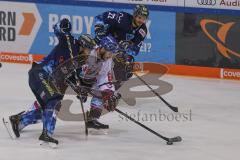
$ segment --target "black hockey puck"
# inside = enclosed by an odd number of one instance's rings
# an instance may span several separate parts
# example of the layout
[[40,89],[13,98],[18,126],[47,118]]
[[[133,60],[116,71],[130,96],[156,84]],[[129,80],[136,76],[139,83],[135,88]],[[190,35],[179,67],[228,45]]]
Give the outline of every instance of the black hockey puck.
[[182,140],[183,139],[179,136],[175,137],[177,138],[177,142],[181,142]]

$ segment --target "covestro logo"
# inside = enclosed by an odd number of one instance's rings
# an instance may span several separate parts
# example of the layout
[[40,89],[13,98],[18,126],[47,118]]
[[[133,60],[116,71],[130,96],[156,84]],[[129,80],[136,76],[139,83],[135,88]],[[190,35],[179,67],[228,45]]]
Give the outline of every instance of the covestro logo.
[[19,63],[23,63],[28,64],[33,62],[33,58],[31,54],[24,54],[8,53],[1,53],[0,56],[1,61],[6,62]]
[[240,80],[240,70],[234,69],[224,69],[222,68],[220,72],[220,77],[226,79],[231,79]]

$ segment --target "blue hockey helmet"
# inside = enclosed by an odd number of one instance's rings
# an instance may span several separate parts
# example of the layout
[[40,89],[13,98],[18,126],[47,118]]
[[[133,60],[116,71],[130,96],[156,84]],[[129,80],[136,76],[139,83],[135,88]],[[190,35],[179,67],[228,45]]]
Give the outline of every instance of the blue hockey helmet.
[[112,51],[110,52],[115,53],[119,51],[119,47],[118,43],[115,38],[109,35],[110,36],[107,36],[101,39],[99,46],[104,48],[108,51]]

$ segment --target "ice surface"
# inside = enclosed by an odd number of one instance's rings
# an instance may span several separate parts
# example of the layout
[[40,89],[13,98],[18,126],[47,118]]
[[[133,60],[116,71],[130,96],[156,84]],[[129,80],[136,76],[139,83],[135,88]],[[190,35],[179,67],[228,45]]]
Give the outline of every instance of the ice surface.
[[[110,129],[108,135],[89,135],[87,139],[84,134],[84,126],[82,122],[69,122],[58,120],[56,129],[55,136],[60,142],[58,149],[43,148],[39,146],[38,138],[41,132],[42,125],[40,124],[30,126],[24,130],[19,139],[15,140],[10,139],[3,125],[0,123],[0,160],[74,160],[79,159],[86,160],[90,159],[95,160],[107,159],[118,160],[118,159],[139,160],[145,159],[150,160],[154,159],[171,160],[234,160],[239,159],[240,143],[240,82],[236,81],[231,81],[211,79],[193,78],[186,77],[165,75],[161,79],[173,84],[174,88],[171,92],[162,96],[173,104],[178,106],[181,113],[188,115],[191,109],[192,116],[185,121],[151,121],[146,122],[143,117],[140,118],[141,122],[163,135],[171,137],[180,135],[183,139],[183,142],[169,146],[161,139],[133,123],[122,118],[123,117],[114,112],[105,115],[101,118],[101,122],[110,124]],[[7,117],[11,115],[27,109],[34,99],[34,97],[28,86],[28,70],[31,65],[9,64],[4,64],[0,71],[0,117]],[[137,99],[137,104],[132,107],[127,106],[125,102],[120,103],[119,109],[125,112],[137,115],[139,111],[142,115],[158,113],[160,111],[165,114],[172,115],[172,113],[160,100],[155,97]],[[75,101],[71,108],[72,112],[77,113],[81,112],[79,103],[74,96],[67,96],[68,99],[71,98]]]

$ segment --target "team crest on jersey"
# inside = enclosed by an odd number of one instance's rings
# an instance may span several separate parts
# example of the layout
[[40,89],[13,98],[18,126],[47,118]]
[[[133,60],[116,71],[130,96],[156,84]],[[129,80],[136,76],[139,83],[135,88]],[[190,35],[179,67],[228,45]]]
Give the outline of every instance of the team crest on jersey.
[[146,32],[142,29],[140,29],[139,32],[142,36],[143,37],[147,36],[146,35]]
[[126,37],[127,42],[128,41],[133,39],[134,37],[134,35],[132,34],[128,34],[127,32]]

